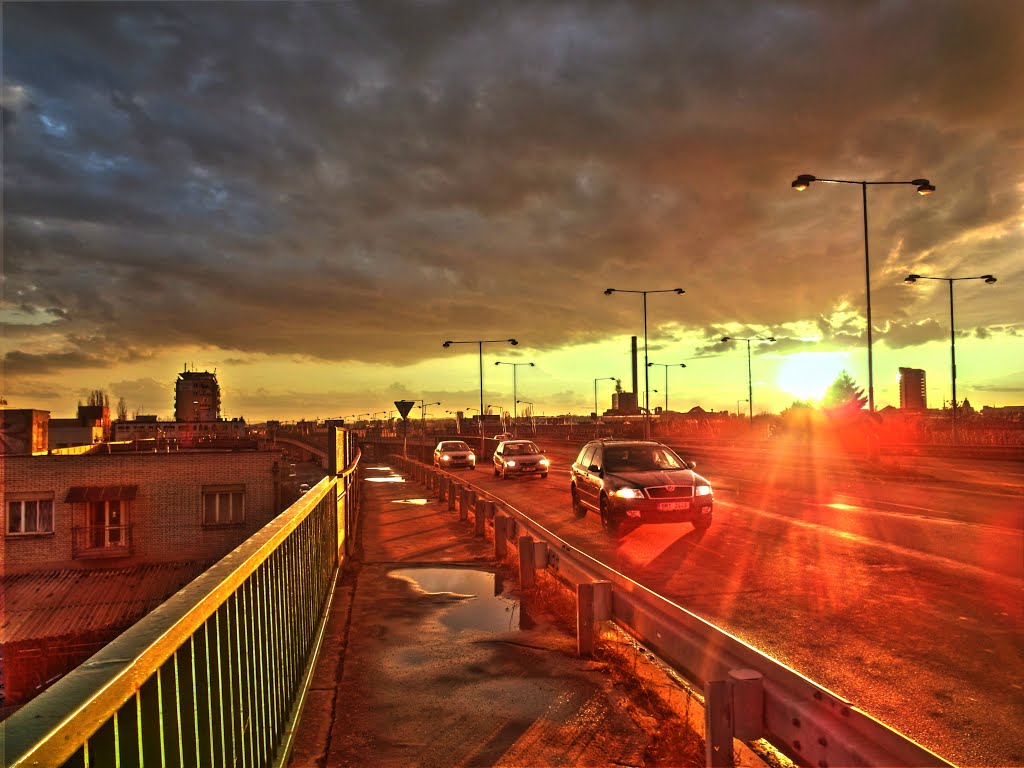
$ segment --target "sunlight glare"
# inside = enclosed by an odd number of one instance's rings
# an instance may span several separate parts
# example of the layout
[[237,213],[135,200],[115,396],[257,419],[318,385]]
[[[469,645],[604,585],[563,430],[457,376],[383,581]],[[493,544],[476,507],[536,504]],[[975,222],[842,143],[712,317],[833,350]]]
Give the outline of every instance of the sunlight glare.
[[783,391],[801,400],[820,401],[826,391],[846,365],[845,353],[803,352],[787,356],[781,363],[777,378],[777,386]]

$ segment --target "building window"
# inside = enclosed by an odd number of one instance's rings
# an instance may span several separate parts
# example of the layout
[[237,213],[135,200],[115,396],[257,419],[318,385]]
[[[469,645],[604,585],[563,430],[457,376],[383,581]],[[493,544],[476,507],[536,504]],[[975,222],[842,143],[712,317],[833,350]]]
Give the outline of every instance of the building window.
[[35,498],[33,499],[9,500],[7,506],[7,526],[6,530],[9,535],[36,534],[48,534],[53,532],[53,498]]
[[203,525],[211,526],[241,524],[244,520],[244,486],[231,486],[203,487]]
[[87,503],[87,549],[118,549],[127,546],[127,528],[125,521],[127,514],[127,502],[116,499],[101,501],[93,501]]

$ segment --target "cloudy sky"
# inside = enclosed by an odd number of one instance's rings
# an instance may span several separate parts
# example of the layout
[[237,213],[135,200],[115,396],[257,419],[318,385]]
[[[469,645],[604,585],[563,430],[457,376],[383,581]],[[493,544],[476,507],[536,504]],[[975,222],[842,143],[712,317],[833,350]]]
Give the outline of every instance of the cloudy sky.
[[721,336],[775,336],[777,344],[751,344],[755,410],[780,410],[799,398],[816,397],[842,368],[867,387],[863,210],[860,186],[816,184],[799,193],[789,186],[797,173],[857,181],[931,180],[938,190],[926,198],[908,184],[867,187],[876,406],[898,403],[899,366],[926,369],[931,406],[950,396],[948,283],[902,283],[908,272],[944,277],[995,274],[999,283],[955,283],[957,393],[977,406],[1024,403],[1024,4],[1015,0],[843,2],[485,2],[424,0],[417,2],[3,3],[3,395],[10,404],[67,416],[95,388],[126,399],[130,411],[172,415],[174,379],[185,367],[218,371],[226,417],[294,419],[383,412],[398,398],[442,402],[427,414],[479,404],[478,346],[441,343],[516,338],[520,345],[484,344],[484,403],[512,407],[513,389],[539,413],[585,413],[608,406],[615,376],[630,390],[630,337],[644,333],[642,296],[603,289],[687,291],[647,296],[649,361],[688,367],[651,367],[651,406],[664,404],[666,370],[670,408],[735,409],[748,390],[746,342],[721,343]]

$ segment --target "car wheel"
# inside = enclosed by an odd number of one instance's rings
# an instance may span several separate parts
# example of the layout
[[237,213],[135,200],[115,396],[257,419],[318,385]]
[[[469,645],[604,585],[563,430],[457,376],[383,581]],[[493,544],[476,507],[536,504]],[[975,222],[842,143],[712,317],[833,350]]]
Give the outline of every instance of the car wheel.
[[541,479],[547,479],[548,475],[548,473],[543,473],[540,475]]
[[602,526],[606,528],[609,533],[616,536],[620,534],[621,530],[621,522],[617,516],[613,514],[609,508],[607,498],[602,496],[600,500],[600,515]]
[[504,481],[509,479],[507,471],[507,468],[503,467],[502,467],[500,475],[502,480]]
[[572,507],[574,515],[579,518],[585,517],[587,511],[585,506],[580,501],[576,487],[574,484],[571,488],[571,493]]
[[495,465],[493,468],[493,472],[495,477],[498,477],[500,473],[498,467]]
[[474,465],[470,465],[469,468],[471,471],[475,470],[475,463]]
[[702,530],[706,530],[711,526],[713,517],[712,512],[707,512],[696,519],[693,523],[695,529]]

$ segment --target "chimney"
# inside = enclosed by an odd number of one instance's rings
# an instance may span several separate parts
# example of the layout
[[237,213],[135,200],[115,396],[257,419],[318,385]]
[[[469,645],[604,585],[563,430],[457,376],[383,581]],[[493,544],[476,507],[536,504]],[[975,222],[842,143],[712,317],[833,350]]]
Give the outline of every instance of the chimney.
[[637,336],[633,336],[631,342],[632,377],[632,393],[637,396],[638,401],[638,382],[637,359]]

